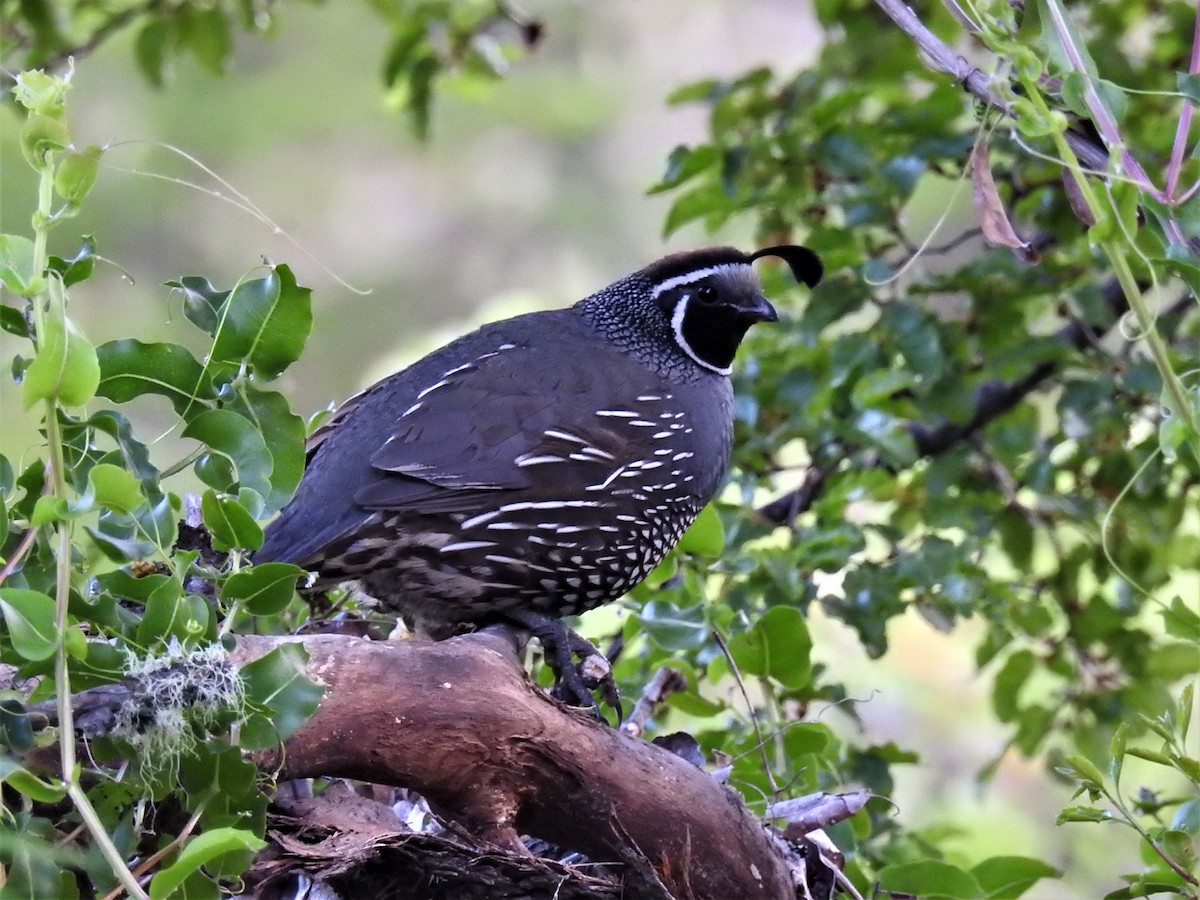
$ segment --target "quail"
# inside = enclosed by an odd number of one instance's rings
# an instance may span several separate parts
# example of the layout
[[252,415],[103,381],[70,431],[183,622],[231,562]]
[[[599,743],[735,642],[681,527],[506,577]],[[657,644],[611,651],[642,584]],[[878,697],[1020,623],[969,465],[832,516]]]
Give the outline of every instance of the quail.
[[517,625],[539,637],[565,700],[594,704],[572,661],[594,649],[559,620],[615,600],[639,583],[666,555],[722,482],[731,455],[733,394],[729,377],[736,350],[751,324],[777,320],[776,311],[763,295],[752,262],[764,256],[778,257],[810,288],[822,278],[822,264],[813,250],[789,244],[747,253],[725,246],[669,255],[566,308],[523,315],[486,325],[430,354],[347,401],[308,441],[308,464],[294,498],[268,527],[254,561],[293,562],[313,572],[312,588],[355,581],[384,607],[435,636],[500,620]]

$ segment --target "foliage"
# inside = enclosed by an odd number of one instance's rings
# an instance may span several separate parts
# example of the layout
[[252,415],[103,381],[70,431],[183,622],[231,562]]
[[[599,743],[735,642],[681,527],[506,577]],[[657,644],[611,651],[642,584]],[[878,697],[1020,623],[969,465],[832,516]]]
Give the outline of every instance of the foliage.
[[[24,801],[3,815],[12,839],[1,850],[8,889],[26,896],[75,896],[78,888],[61,860],[29,849],[78,817],[90,837],[91,856],[65,856],[105,892],[119,879],[131,896],[146,896],[135,879],[161,861],[149,895],[216,896],[218,883],[236,877],[263,843],[267,787],[241,750],[274,747],[313,711],[321,692],[303,676],[303,651],[286,647],[237,672],[229,665],[224,638],[235,626],[269,632],[292,628],[308,614],[293,592],[300,569],[279,564],[245,568],[245,553],[262,542],[256,519],[271,515],[290,495],[302,475],[304,424],[268,384],[300,355],[311,326],[308,295],[285,265],[271,266],[224,292],[200,278],[183,278],[176,284],[186,319],[212,338],[202,362],[181,345],[124,339],[94,346],[69,318],[69,293],[85,290],[95,261],[95,242],[88,237],[71,260],[47,255],[47,231],[75,215],[94,181],[101,151],[72,145],[64,102],[71,79],[27,71],[18,77],[14,93],[27,112],[21,146],[40,179],[39,204],[29,236],[0,237],[0,279],[22,305],[4,305],[4,329],[26,340],[27,350],[12,361],[27,406],[42,408],[46,451],[18,472],[0,456],[5,517],[0,660],[16,668],[18,679],[41,678],[31,699],[55,698],[59,734],[74,734],[71,690],[118,682],[136,687],[136,698],[115,710],[115,726],[95,743],[86,769],[76,763],[74,740],[60,742],[62,779],[40,780],[8,755],[3,779]],[[166,398],[194,452],[162,470],[153,465],[147,442],[118,406],[149,394]],[[191,817],[172,843],[158,849],[141,818],[146,797]],[[9,691],[2,740],[11,753],[24,753],[40,742]],[[169,476],[189,467],[207,488],[194,511],[166,487]],[[132,873],[123,862],[149,843],[151,863]],[[58,822],[51,805],[68,793],[74,812]],[[102,761],[134,759],[132,769]]]
[[[1113,898],[1199,893],[1200,781],[1194,684],[1200,665],[1199,561],[1200,391],[1196,388],[1199,167],[1187,142],[1198,73],[1190,62],[1194,7],[1113,0],[1065,6],[1060,0],[927,4],[918,10],[932,41],[971,50],[954,76],[927,67],[909,30],[885,15],[889,0],[816,0],[826,41],[814,65],[797,73],[764,69],[681,87],[671,101],[708,110],[709,138],[672,151],[656,187],[673,199],[664,227],[750,225],[764,242],[801,241],[823,254],[830,277],[783,328],[758,330],[740,361],[734,486],[632,598],[616,674],[629,696],[662,664],[683,670],[689,689],[669,698],[671,721],[685,724],[752,803],[860,783],[878,795],[863,814],[830,829],[856,886],[934,897],[1014,897],[1057,872],[1044,861],[1001,855],[967,865],[925,834],[900,828],[888,803],[896,768],[922,762],[896,744],[863,745],[814,711],[827,703],[854,720],[836,671],[812,664],[805,612],[817,606],[852,629],[873,658],[888,652],[889,624],[913,612],[944,631],[969,618],[985,624],[974,658],[991,681],[994,717],[1010,729],[1010,752],[1039,758],[1078,794],[1058,819],[1067,828],[1114,824],[1098,840],[1141,842],[1144,868],[1104,874]],[[47,256],[45,233],[86,199],[100,151],[72,148],[61,102],[66,80],[25,75],[16,96],[29,109],[23,146],[43,185],[32,234],[0,236],[0,281],[23,302],[1,306],[3,328],[31,343],[13,367],[29,403],[44,407],[47,456],[17,471],[0,458],[0,495],[5,505],[2,660],[44,679],[35,700],[128,675],[119,646],[139,657],[171,657],[241,631],[300,627],[308,614],[291,592],[298,570],[243,564],[301,474],[303,425],[268,383],[298,357],[310,326],[307,294],[284,265],[249,274],[228,291],[191,276],[174,283],[187,320],[211,338],[203,361],[179,345],[125,339],[94,348],[67,318],[67,293],[88,280],[97,252],[90,238],[71,259]],[[262,835],[263,795],[227,733],[238,716],[241,747],[271,746],[316,702],[294,659],[278,658],[248,676],[245,708],[206,725],[175,771],[140,786],[97,767],[101,781],[77,779],[72,757],[60,784],[7,760],[3,780],[26,800],[8,819],[25,843],[0,846],[12,884],[65,885],[60,865],[84,866],[98,886],[113,883],[94,851],[28,852],[53,840],[49,806],[65,792],[115,873],[142,838],[133,814],[143,791],[192,815],[151,887],[152,896],[236,874]],[[506,8],[488,3],[379,5],[395,35],[384,73],[424,129],[435,75],[459,65],[498,71],[480,41]],[[148,4],[111,26],[140,28],[139,63],[153,79],[180,50],[223,65],[231,50],[232,4]],[[31,63],[59,59],[107,27],[80,12],[49,26],[49,5],[31,3],[6,35]],[[158,469],[130,418],[110,407],[147,395],[166,398],[195,453]],[[197,510],[217,552],[191,546],[181,501],[161,483],[187,467],[208,487]],[[6,745],[19,752],[35,741],[23,718],[0,703]],[[768,270],[769,291],[785,292],[784,278]],[[155,562],[135,578],[130,561]],[[743,507],[774,497],[753,517]]]

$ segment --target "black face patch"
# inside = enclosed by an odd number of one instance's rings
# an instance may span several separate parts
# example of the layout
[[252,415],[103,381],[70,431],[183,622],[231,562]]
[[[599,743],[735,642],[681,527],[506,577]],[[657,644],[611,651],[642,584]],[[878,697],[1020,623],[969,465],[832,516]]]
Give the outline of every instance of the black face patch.
[[722,266],[714,271],[696,273],[696,277],[676,276],[681,283],[667,285],[657,296],[658,305],[670,325],[672,334],[680,349],[700,366],[720,374],[729,374],[736,351],[748,328],[756,322],[775,319],[775,311],[761,294],[756,277],[747,264]]
[[739,345],[752,321],[736,308],[720,301],[704,303],[693,290],[680,298],[673,314],[673,324],[676,328],[676,335],[684,350],[698,362],[723,373],[728,373]]

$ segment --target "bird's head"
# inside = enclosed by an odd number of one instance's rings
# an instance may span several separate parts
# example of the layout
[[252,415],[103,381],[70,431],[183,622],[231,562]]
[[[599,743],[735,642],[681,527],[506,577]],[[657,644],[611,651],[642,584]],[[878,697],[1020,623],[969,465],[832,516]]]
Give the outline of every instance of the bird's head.
[[748,255],[732,247],[716,247],[678,253],[663,258],[584,300],[581,304],[614,339],[641,355],[649,354],[656,360],[664,354],[677,357],[680,353],[702,369],[728,376],[736,351],[748,328],[757,322],[778,320],[776,310],[764,296],[753,262],[767,256],[778,257],[788,265],[796,279],[811,287],[818,285],[824,271],[817,253],[799,245],[772,246]]

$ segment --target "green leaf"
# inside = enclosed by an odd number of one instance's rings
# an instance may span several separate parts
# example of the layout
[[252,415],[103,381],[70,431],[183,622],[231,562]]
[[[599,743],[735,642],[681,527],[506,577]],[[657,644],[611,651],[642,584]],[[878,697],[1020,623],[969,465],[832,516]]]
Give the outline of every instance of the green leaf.
[[31,332],[22,312],[14,307],[6,305],[0,305],[0,329],[22,338],[30,338]]
[[38,353],[26,372],[23,387],[24,405],[26,409],[43,400],[56,400],[67,406],[83,405],[95,396],[101,375],[96,350],[90,342],[62,312],[63,305],[62,286],[56,279],[50,282],[52,303],[39,338]]
[[1194,837],[1186,832],[1171,829],[1162,834],[1162,844],[1168,855],[1175,862],[1182,868],[1189,872],[1194,872],[1197,859],[1197,850]]
[[278,265],[266,277],[242,282],[229,292],[219,292],[205,279],[190,275],[170,284],[183,290],[185,316],[215,336],[210,358],[217,362],[248,363],[258,376],[267,379],[275,378],[300,356],[311,329],[310,289],[298,287],[288,266]]
[[868,409],[859,413],[854,420],[854,427],[867,443],[879,450],[887,462],[897,468],[903,468],[912,464],[916,458],[916,446],[904,420],[876,409]]
[[97,463],[88,473],[90,488],[94,496],[94,502],[103,507],[126,513],[131,512],[146,502],[141,491],[141,484],[135,476],[119,466],[108,463]]
[[168,46],[173,36],[173,30],[164,19],[156,17],[149,20],[139,32],[135,41],[134,54],[139,68],[146,79],[156,87],[162,87]]
[[153,591],[146,600],[145,611],[136,631],[137,643],[144,647],[150,647],[160,640],[164,641],[172,636],[180,638],[188,637],[192,630],[188,626],[190,610],[184,599],[182,586],[178,580],[170,578]]
[[266,842],[249,831],[230,827],[221,827],[206,831],[190,840],[184,847],[174,863],[156,874],[150,884],[149,893],[151,900],[164,900],[191,875],[207,865],[230,853],[254,853],[266,846]]
[[263,437],[271,457],[270,492],[264,495],[265,509],[255,512],[258,518],[279,509],[290,499],[301,479],[305,465],[305,425],[301,418],[290,411],[286,398],[280,393],[259,390],[248,386],[227,403],[227,408],[240,414],[253,423],[256,429]]
[[973,900],[987,896],[973,875],[955,866],[934,859],[915,862],[888,865],[878,872],[878,884],[883,890],[911,894],[926,900]]
[[720,557],[724,548],[724,528],[714,505],[710,503],[704,507],[680,539],[677,547],[684,552],[712,558]]
[[211,73],[217,75],[223,74],[226,63],[232,53],[233,39],[230,25],[223,10],[217,8],[207,9],[183,6],[177,21],[178,38],[181,45],[189,49],[200,64]]
[[50,596],[37,591],[19,588],[0,588],[0,611],[14,649],[21,657],[33,661],[43,660],[53,656],[57,648],[58,636],[55,620],[55,602]]
[[982,889],[985,896],[991,900],[1009,900],[1020,896],[1040,879],[1061,877],[1061,872],[1043,861],[1031,858],[1018,856],[999,856],[986,859],[972,868],[971,873]]
[[33,242],[21,235],[0,234],[0,284],[16,295],[29,295],[35,293],[34,278],[40,273],[34,272],[35,250]]
[[1166,682],[1170,682],[1200,673],[1200,645],[1188,642],[1179,641],[1175,642],[1161,642],[1149,656],[1147,663],[1147,672]]
[[[786,687],[795,690],[806,686],[811,682],[812,670],[810,655],[813,643],[801,610],[788,606],[777,606],[770,609],[747,631],[728,639],[729,652],[742,675],[771,677]],[[718,656],[709,664],[708,675],[709,681],[717,681],[730,671],[724,656]]]
[[39,778],[20,765],[6,753],[0,753],[0,783],[7,784],[34,801],[45,803],[56,803],[66,795],[67,786],[57,779],[48,781]]
[[1200,74],[1191,74],[1184,72],[1176,71],[1176,90],[1185,95],[1192,103],[1200,103]]
[[[16,700],[0,700],[0,743],[17,756],[21,756],[35,746],[35,735],[28,715],[22,703]],[[0,760],[11,759],[7,754],[0,754]]]
[[288,738],[315,712],[324,693],[324,688],[310,680],[306,674],[307,653],[299,643],[288,643],[280,646],[253,662],[241,667],[240,672],[245,684],[247,701],[271,714],[269,721],[247,722],[242,727],[240,745],[246,749],[264,749]]
[[1010,655],[996,676],[992,694],[992,702],[997,718],[1002,722],[1011,722],[1019,712],[1018,696],[1022,687],[1034,670],[1036,663],[1033,653],[1027,649],[1021,649]]
[[95,242],[91,236],[84,236],[80,250],[70,260],[54,255],[49,255],[49,267],[59,273],[65,287],[69,287],[90,277],[94,269],[95,259]]
[[675,652],[698,647],[707,641],[710,629],[703,606],[699,603],[680,607],[668,600],[656,599],[644,604],[635,615],[647,636],[656,644],[664,649]]
[[70,203],[79,203],[84,199],[94,186],[98,174],[99,162],[102,152],[98,146],[90,145],[83,150],[71,150],[63,154],[56,169],[54,182],[56,191],[62,198]]
[[130,338],[103,343],[97,350],[101,374],[96,393],[118,403],[124,403],[144,394],[157,394],[167,397],[178,414],[182,415],[216,398],[206,378],[203,367],[185,347],[169,343],[145,343]]
[[242,601],[251,614],[264,616],[273,615],[285,608],[294,596],[297,578],[307,573],[300,567],[289,563],[267,562],[230,575],[221,587],[220,596],[223,601]]
[[249,512],[233,498],[207,490],[202,497],[201,506],[203,519],[212,539],[214,548],[223,552],[228,552],[233,549],[256,550],[262,545],[263,532]]
[[[183,432],[183,437],[198,440],[233,464],[236,470],[239,484],[265,497],[271,492],[270,476],[273,466],[273,460],[262,435],[249,420],[234,412],[226,409],[208,409],[193,417]],[[212,485],[221,489],[227,485]]]
[[1122,721],[1114,732],[1110,745],[1110,775],[1115,787],[1119,788],[1124,758],[1127,751],[1128,725]]
[[1106,810],[1081,806],[1071,806],[1063,809],[1056,818],[1056,824],[1062,824],[1070,822],[1095,823],[1100,823],[1112,820],[1112,813]]
[[1190,608],[1179,596],[1175,596],[1167,608],[1159,610],[1163,617],[1167,633],[1171,636],[1200,643],[1200,615]]
[[1071,755],[1066,757],[1064,766],[1058,769],[1069,777],[1073,778],[1086,787],[1097,790],[1101,789],[1104,783],[1104,777],[1098,767],[1085,757],[1078,755]]

